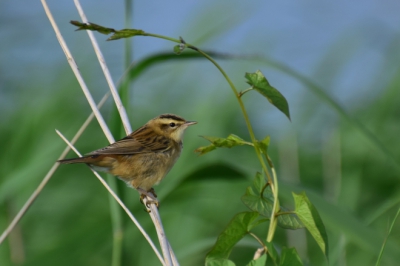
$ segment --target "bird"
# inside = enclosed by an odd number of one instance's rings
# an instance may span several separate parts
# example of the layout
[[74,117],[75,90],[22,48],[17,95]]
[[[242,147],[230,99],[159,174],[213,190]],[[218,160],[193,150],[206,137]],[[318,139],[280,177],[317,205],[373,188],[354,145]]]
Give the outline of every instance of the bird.
[[198,123],[195,121],[186,121],[183,117],[168,113],[157,116],[144,125],[125,137],[103,148],[91,152],[82,157],[76,158],[57,160],[61,164],[68,164],[83,163],[91,167],[95,170],[109,173],[126,182],[127,185],[137,190],[140,194],[141,202],[146,195],[151,198],[150,203],[154,202],[158,206],[158,201],[153,186],[159,183],[167,174],[176,162],[180,155],[183,148],[183,136],[185,131],[188,127]]

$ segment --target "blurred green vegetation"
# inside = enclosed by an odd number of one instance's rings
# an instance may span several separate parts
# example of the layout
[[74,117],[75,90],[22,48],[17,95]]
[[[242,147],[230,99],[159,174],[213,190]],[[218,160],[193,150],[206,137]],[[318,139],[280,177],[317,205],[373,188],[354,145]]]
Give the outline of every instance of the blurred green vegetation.
[[[244,74],[260,68],[267,78],[282,75],[289,81],[272,84],[288,98],[293,123],[286,122],[284,116],[268,106],[266,100],[250,92],[243,97],[259,139],[271,134],[270,155],[277,168],[280,182],[280,197],[284,206],[293,207],[291,192],[305,191],[317,208],[327,228],[330,248],[330,265],[374,265],[390,223],[400,205],[400,147],[399,143],[400,121],[400,68],[391,61],[390,53],[382,51],[387,60],[381,66],[381,72],[370,76],[378,91],[374,97],[363,98],[361,88],[349,102],[341,101],[341,105],[348,115],[363,125],[382,144],[376,145],[358,129],[354,121],[344,119],[330,104],[295,77],[259,60],[229,59],[219,60],[238,88],[246,89]],[[219,149],[200,157],[192,151],[208,143],[198,135],[225,137],[232,133],[248,140],[243,119],[236,101],[218,71],[208,62],[199,60],[171,60],[167,58],[147,67],[129,85],[129,110],[133,128],[137,128],[154,116],[168,111],[200,123],[186,132],[182,156],[163,182],[156,189],[161,203],[160,212],[167,235],[181,265],[203,265],[205,256],[215,242],[218,235],[236,213],[248,210],[240,200],[259,168],[254,151],[249,147],[236,147],[232,149]],[[11,78],[0,75],[2,103],[0,121],[0,231],[6,227],[59,156],[65,145],[53,131],[57,128],[70,139],[91,112],[75,80],[64,61],[54,66],[46,81],[36,78],[34,73],[24,73],[26,88],[20,89]],[[112,230],[108,194],[86,166],[79,165],[60,167],[13,233],[0,247],[0,265],[110,265],[112,248]],[[335,99],[332,92],[345,71],[350,55],[342,56],[340,45],[332,45],[313,72],[301,75],[320,85],[331,101]],[[122,257],[122,265],[160,265],[147,243],[132,223],[123,215],[124,235]],[[295,247],[306,265],[327,265],[317,245],[304,229],[296,231],[278,229],[274,241],[280,247]],[[95,97],[98,101],[107,90],[95,59],[84,52],[91,51],[90,45],[75,44],[71,47],[83,58],[76,59]],[[118,181],[119,194],[157,244],[154,228],[135,191]],[[95,120],[75,145],[83,154],[108,144]],[[380,265],[396,265],[400,259],[400,226],[395,226],[390,236]],[[231,258],[239,265],[245,265],[252,257],[259,243],[246,236],[235,248]],[[228,30],[221,26],[220,31],[205,35],[196,45],[215,40]],[[110,124],[115,125],[112,103],[110,99],[102,111]],[[258,227],[255,232],[265,236],[267,228]],[[335,69],[325,67],[332,61],[338,62]],[[165,50],[171,51],[173,44],[165,43]],[[295,83],[300,92],[287,88]],[[388,78],[382,81],[381,74]]]

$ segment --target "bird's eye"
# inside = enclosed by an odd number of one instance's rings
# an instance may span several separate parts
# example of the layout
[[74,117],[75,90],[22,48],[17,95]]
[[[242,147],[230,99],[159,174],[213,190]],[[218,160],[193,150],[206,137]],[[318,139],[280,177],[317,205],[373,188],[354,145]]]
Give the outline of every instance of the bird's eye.
[[176,125],[176,124],[172,122],[168,125],[171,127],[175,127]]

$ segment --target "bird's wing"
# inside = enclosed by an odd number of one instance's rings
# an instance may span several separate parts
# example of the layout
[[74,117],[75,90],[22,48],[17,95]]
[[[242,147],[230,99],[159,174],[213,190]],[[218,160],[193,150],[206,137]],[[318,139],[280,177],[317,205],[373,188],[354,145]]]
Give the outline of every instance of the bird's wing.
[[113,143],[112,144],[101,149],[95,150],[87,155],[102,154],[136,154],[140,153],[163,152],[169,150],[171,147],[171,140],[163,136],[154,134],[150,129],[142,127],[124,138]]

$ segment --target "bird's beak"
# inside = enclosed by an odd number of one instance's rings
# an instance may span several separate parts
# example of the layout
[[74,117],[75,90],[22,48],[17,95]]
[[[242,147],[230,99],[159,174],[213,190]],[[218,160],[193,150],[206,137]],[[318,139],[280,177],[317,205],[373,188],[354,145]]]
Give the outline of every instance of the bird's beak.
[[195,121],[187,121],[183,124],[186,126],[188,126],[193,125],[198,123]]

